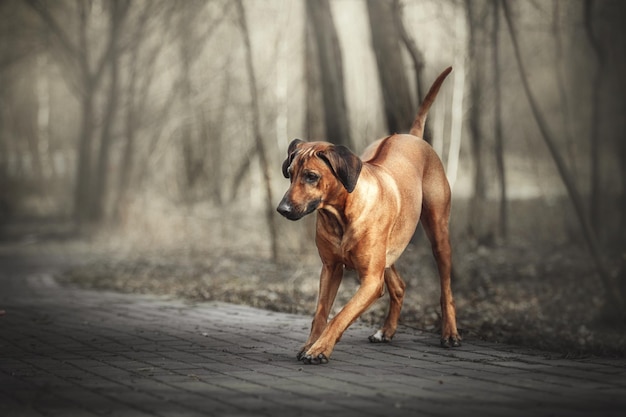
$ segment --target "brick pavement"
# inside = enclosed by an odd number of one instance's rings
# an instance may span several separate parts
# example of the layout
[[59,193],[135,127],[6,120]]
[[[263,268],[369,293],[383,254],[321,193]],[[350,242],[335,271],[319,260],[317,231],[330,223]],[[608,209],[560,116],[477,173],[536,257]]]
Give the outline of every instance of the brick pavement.
[[438,336],[401,327],[392,344],[371,344],[366,340],[372,329],[357,323],[347,331],[327,366],[305,366],[295,360],[295,354],[307,335],[310,318],[215,302],[192,304],[169,298],[88,291],[58,286],[51,277],[60,264],[53,259],[8,257],[0,255],[0,309],[7,313],[0,317],[0,416],[272,416],[326,415],[347,416],[449,416],[453,414],[491,416],[550,416],[623,415],[626,405],[626,360],[594,358],[583,360],[552,359],[547,355],[519,348],[466,340],[462,348],[449,351],[438,347]]

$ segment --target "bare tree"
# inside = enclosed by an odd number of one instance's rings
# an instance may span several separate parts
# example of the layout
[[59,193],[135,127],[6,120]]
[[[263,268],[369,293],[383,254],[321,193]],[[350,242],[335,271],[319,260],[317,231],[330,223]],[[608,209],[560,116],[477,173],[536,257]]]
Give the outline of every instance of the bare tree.
[[486,221],[484,213],[487,195],[485,165],[483,158],[483,139],[485,135],[481,126],[482,102],[482,93],[484,89],[482,82],[482,75],[485,71],[486,67],[485,63],[486,59],[484,36],[480,31],[486,26],[487,8],[484,2],[477,2],[470,0],[465,0],[465,6],[467,15],[468,33],[467,41],[468,45],[469,74],[469,116],[468,121],[474,170],[474,188],[469,208],[469,218],[473,220],[468,223],[469,233],[483,243],[488,240],[491,234],[487,229]]
[[320,57],[319,57],[315,34],[315,25],[312,19],[306,18],[310,14],[307,9],[305,19],[304,72],[306,90],[305,99],[305,128],[308,140],[322,140],[328,137],[325,128],[324,112],[323,89],[318,86],[323,85],[321,73]]
[[244,8],[242,0],[237,0],[236,4],[239,23],[245,47],[245,63],[249,81],[249,88],[251,100],[251,104],[253,132],[256,149],[261,165],[266,195],[266,217],[270,234],[271,250],[272,259],[276,261],[278,257],[278,241],[277,230],[274,218],[274,202],[271,185],[270,170],[269,163],[261,130],[261,120],[260,109],[258,99],[256,75],[252,58],[252,51],[250,41],[250,37]]
[[563,131],[566,137],[568,146],[567,150],[569,154],[569,163],[572,168],[572,172],[576,175],[577,171],[576,153],[575,152],[576,144],[572,132],[572,124],[570,108],[567,93],[567,88],[566,84],[567,78],[567,74],[566,70],[568,63],[566,59],[563,42],[563,33],[565,28],[562,28],[560,21],[562,13],[561,0],[553,0],[553,4],[552,23],[551,27],[552,31],[552,37],[555,43],[555,67],[558,93],[561,110],[561,118],[563,122]]
[[112,134],[112,128],[115,123],[120,94],[119,87],[119,71],[121,51],[119,40],[122,24],[128,12],[130,4],[129,0],[112,0],[109,6],[109,38],[111,44],[108,63],[109,69],[109,82],[107,102],[104,114],[98,153],[97,165],[95,169],[93,191],[90,201],[90,220],[97,223],[101,221],[105,214],[105,205],[107,201],[110,152],[113,139]]
[[348,111],[345,96],[342,59],[338,35],[333,20],[330,4],[328,0],[320,0],[316,1],[305,1],[307,14],[314,33],[318,64],[320,70],[324,117],[326,129],[327,140],[348,146],[352,146],[348,117]]
[[551,154],[577,216],[586,242],[601,280],[604,286],[609,308],[622,312],[625,306],[619,287],[605,265],[602,253],[595,233],[584,210],[583,202],[575,182],[561,154],[556,145],[556,139],[550,130],[528,81],[528,74],[521,53],[513,23],[511,10],[508,1],[502,0],[504,14],[511,39],[517,64],[521,77],[522,85],[541,135]]
[[199,52],[207,40],[196,33],[195,29],[200,18],[202,9],[206,6],[205,2],[189,1],[181,9],[178,14],[177,30],[178,40],[178,50],[181,67],[178,82],[178,87],[181,91],[180,96],[183,118],[179,127],[181,147],[183,181],[182,190],[184,200],[189,203],[193,200],[195,188],[204,175],[207,163],[208,143],[209,138],[201,134],[201,121],[203,116],[200,109],[193,102],[192,67],[200,55]]
[[[142,123],[143,115],[148,95],[148,90],[154,75],[155,61],[162,47],[162,43],[157,43],[151,47],[145,45],[148,33],[147,27],[151,16],[156,12],[156,2],[148,2],[144,6],[136,21],[132,26],[134,30],[130,36],[132,40],[129,46],[128,81],[125,89],[126,93],[125,102],[125,116],[122,122],[124,126],[123,131],[124,141],[116,192],[113,216],[115,220],[119,221],[128,202],[128,194],[134,182],[136,155],[136,141],[137,131]],[[147,50],[145,61],[140,61],[141,50]],[[169,25],[162,24],[162,29],[166,31]]]
[[466,67],[466,24],[465,12],[455,9],[455,36],[454,44],[455,56],[453,65],[455,69],[453,76],[453,87],[451,117],[450,137],[446,168],[446,172],[451,188],[454,188],[458,174],[463,127],[464,115],[464,106]]
[[[425,60],[421,51],[418,47],[415,41],[410,35],[405,26],[403,20],[403,5],[401,0],[393,0],[393,6],[394,22],[402,41],[405,46],[413,64],[415,81],[416,92],[415,97],[418,103],[422,102],[425,96],[427,87],[424,82],[423,77],[423,71],[425,64]],[[430,143],[432,136],[429,124],[424,127],[424,139]]]
[[500,21],[499,0],[492,0],[492,14],[493,22],[491,36],[491,42],[493,50],[492,58],[493,62],[494,78],[493,82],[494,86],[494,129],[496,169],[498,181],[499,197],[499,221],[498,232],[501,238],[506,239],[508,236],[508,208],[507,193],[506,174],[504,156],[504,148],[502,118],[502,97],[500,51],[500,42],[499,38],[500,26]]
[[[96,189],[93,157],[96,144],[94,140],[96,128],[96,97],[112,54],[116,49],[117,38],[110,30],[103,49],[91,44],[88,34],[89,24],[90,4],[85,2],[77,2],[74,11],[77,16],[77,40],[70,34],[54,15],[48,4],[37,0],[28,0],[28,3],[41,19],[46,26],[59,48],[61,64],[68,64],[64,67],[68,74],[66,78],[70,87],[79,98],[81,110],[80,127],[78,138],[78,156],[76,160],[74,200],[74,218],[79,226],[83,226],[93,223],[97,216],[94,210],[94,201]],[[97,53],[95,59],[91,54]]]
[[600,162],[599,151],[602,146],[602,140],[599,131],[601,124],[601,97],[603,82],[606,77],[606,56],[603,45],[598,38],[593,23],[593,0],[585,0],[584,5],[584,19],[586,34],[597,61],[597,67],[593,78],[592,85],[591,119],[590,146],[590,155],[591,179],[589,201],[589,217],[592,225],[596,231],[600,230],[601,189],[600,176]]
[[400,41],[402,37],[398,30],[394,0],[367,0],[367,5],[373,48],[376,59],[380,83],[382,91],[388,133],[402,133],[408,131],[415,116],[415,106],[411,98],[408,80],[404,66]]

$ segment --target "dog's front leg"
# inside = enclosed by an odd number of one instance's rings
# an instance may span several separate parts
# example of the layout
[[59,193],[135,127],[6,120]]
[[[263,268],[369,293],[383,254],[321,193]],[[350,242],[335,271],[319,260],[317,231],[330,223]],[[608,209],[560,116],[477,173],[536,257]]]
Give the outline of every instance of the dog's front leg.
[[306,352],[299,354],[298,358],[307,364],[320,364],[327,363],[333,350],[335,345],[339,340],[344,332],[374,301],[382,296],[384,289],[384,283],[383,279],[384,267],[379,269],[376,273],[364,275],[361,279],[361,285],[358,290],[352,298],[344,307],[328,324],[317,339]]
[[326,327],[329,314],[336,297],[343,275],[343,264],[339,263],[329,264],[324,263],[322,269],[320,276],[319,292],[316,311],[313,320],[310,334],[306,342],[297,355],[298,360],[302,360],[305,354],[309,349],[318,339]]

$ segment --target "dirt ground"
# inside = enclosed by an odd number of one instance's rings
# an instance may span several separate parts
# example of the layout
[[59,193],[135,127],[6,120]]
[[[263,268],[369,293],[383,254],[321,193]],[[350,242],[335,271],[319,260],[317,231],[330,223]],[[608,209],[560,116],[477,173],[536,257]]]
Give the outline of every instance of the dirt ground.
[[[509,244],[487,246],[455,245],[453,288],[456,300],[458,325],[465,340],[478,339],[543,349],[557,357],[610,356],[626,356],[626,324],[622,321],[609,321],[604,313],[604,296],[602,287],[584,248],[572,245],[564,245],[539,248],[535,245]],[[297,255],[275,264],[265,256],[254,255],[254,250],[246,252],[225,248],[212,250],[183,248],[130,250],[92,240],[86,241],[50,231],[46,234],[26,234],[17,239],[6,238],[0,242],[0,253],[24,252],[33,255],[44,253],[66,257],[72,265],[55,279],[65,285],[75,285],[86,288],[118,291],[130,293],[148,293],[181,297],[191,302],[217,300],[253,306],[271,310],[309,315],[315,311],[320,263],[315,254]],[[440,320],[439,301],[439,285],[434,262],[427,241],[418,239],[417,243],[409,246],[396,265],[407,286],[401,321],[403,325],[438,333]],[[334,308],[333,315],[346,303],[358,287],[358,280],[353,271],[346,271]],[[387,310],[388,298],[386,293],[359,319],[375,327],[381,325]]]

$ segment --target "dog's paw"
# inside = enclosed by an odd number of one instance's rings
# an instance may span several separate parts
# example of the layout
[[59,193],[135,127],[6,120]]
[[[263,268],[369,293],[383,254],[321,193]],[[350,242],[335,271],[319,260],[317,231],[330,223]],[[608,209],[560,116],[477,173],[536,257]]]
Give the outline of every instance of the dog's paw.
[[384,334],[382,330],[378,330],[376,333],[368,337],[369,341],[372,343],[388,343],[392,340],[389,338]]
[[445,348],[460,347],[461,345],[461,340],[460,336],[456,335],[455,335],[445,338],[446,337],[441,338],[440,341],[441,347]]
[[298,354],[298,360],[302,361],[305,364],[317,365],[322,364],[327,364],[330,360],[322,353],[314,357],[314,356],[302,352]]

